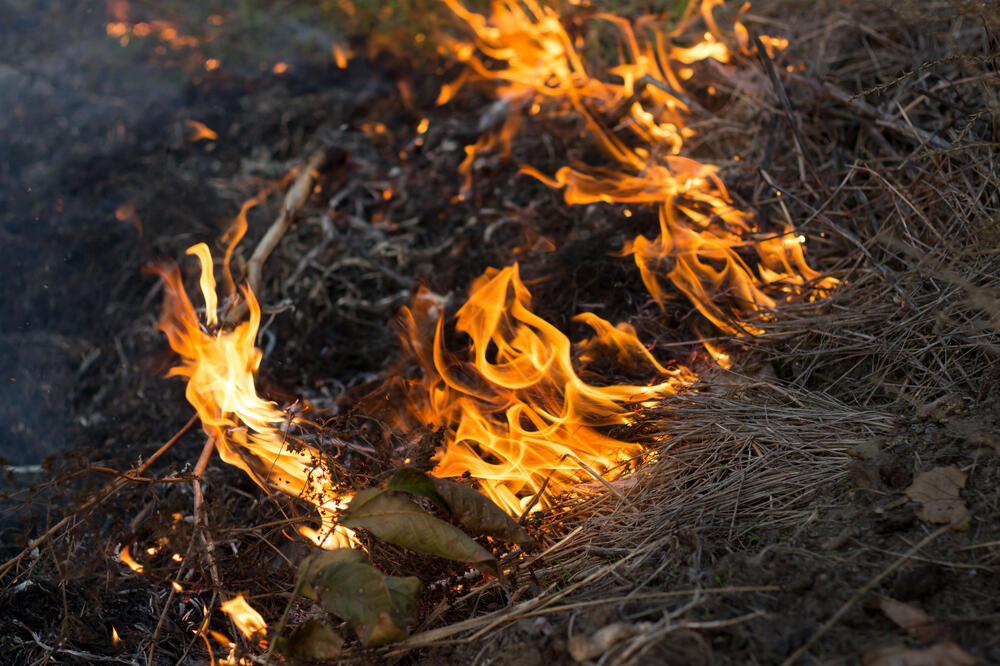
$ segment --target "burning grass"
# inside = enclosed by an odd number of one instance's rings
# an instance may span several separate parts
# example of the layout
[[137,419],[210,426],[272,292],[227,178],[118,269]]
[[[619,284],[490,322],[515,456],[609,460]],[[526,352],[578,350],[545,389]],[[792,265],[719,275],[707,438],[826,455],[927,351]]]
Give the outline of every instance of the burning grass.
[[[414,635],[385,649],[391,656],[472,662],[495,653],[514,661],[539,652],[549,661],[782,662],[807,652],[824,658],[858,653],[860,645],[893,634],[871,609],[871,592],[921,603],[952,635],[922,641],[934,647],[952,640],[986,660],[996,647],[982,630],[992,603],[975,590],[996,579],[996,436],[997,231],[995,33],[1000,18],[957,3],[894,9],[856,2],[779,25],[777,5],[757,5],[745,21],[750,30],[786,36],[790,48],[743,70],[705,64],[714,92],[691,90],[693,135],[684,137],[685,153],[712,166],[710,202],[669,200],[656,214],[635,205],[648,182],[615,194],[618,205],[592,204],[516,179],[516,163],[552,147],[534,127],[559,130],[560,115],[531,114],[533,92],[514,102],[528,111],[518,134],[502,135],[509,148],[459,162],[442,146],[487,104],[471,94],[454,111],[429,111],[421,123],[422,150],[400,138],[382,155],[411,151],[416,164],[387,180],[376,169],[345,178],[325,211],[312,202],[269,264],[262,298],[288,297],[305,315],[274,331],[296,373],[285,383],[342,412],[303,440],[307,459],[350,448],[337,473],[360,489],[381,483],[406,456],[427,470],[434,451],[472,437],[481,464],[502,467],[508,434],[519,426],[527,435],[565,426],[561,387],[573,384],[600,393],[633,383],[630,393],[592,424],[585,419],[567,428],[567,441],[592,430],[600,446],[626,442],[629,474],[615,478],[623,459],[601,461],[608,478],[598,481],[563,460],[514,488],[502,478],[491,496],[517,516],[556,468],[584,484],[524,518],[543,546],[536,552],[497,549],[506,585],[361,536],[373,562],[394,577],[420,573],[429,587]],[[155,637],[148,643],[115,621],[116,648],[183,659],[184,630],[208,627],[243,650],[253,646],[203,613],[242,589],[271,624],[280,617],[302,546],[279,536],[286,525],[301,524],[299,505],[280,496],[220,490],[186,523],[189,500],[165,483],[157,498],[183,519],[157,521],[141,510],[124,542],[148,582],[176,568],[179,589],[151,593]],[[745,234],[708,259],[711,270],[739,275],[753,251],[763,266],[742,292],[724,280],[707,281],[724,299],[695,300],[701,313],[728,334],[712,335],[689,314],[690,281],[639,278],[606,254],[625,209],[638,227],[671,239],[681,214],[689,225],[713,209]],[[409,410],[345,409],[384,394],[381,375],[334,394],[315,385],[322,355],[307,343],[310,316],[333,310],[333,321],[374,329],[412,298],[417,277],[443,296],[415,298],[406,339],[423,372],[388,368],[403,378]],[[651,376],[683,373],[683,393],[635,383],[638,372],[600,358],[577,375],[568,349],[527,362],[506,353],[539,347],[529,331],[563,345],[579,300],[606,304],[595,330],[614,331],[606,321],[629,317],[637,337],[655,343],[652,356],[626,344]],[[965,497],[977,527],[967,532],[925,528],[898,499],[915,472],[955,463],[971,475]],[[53,554],[51,566],[31,552],[4,573],[8,600],[49,577],[67,587],[60,565],[81,546],[71,538],[36,543]],[[529,273],[501,271],[480,278],[471,294],[501,283],[501,296],[458,309],[455,295],[488,263],[506,261],[514,247]],[[455,352],[436,310],[458,311],[458,327],[476,340],[475,367]],[[552,158],[536,167],[544,182],[566,187],[599,181]],[[18,620],[17,655],[57,651],[36,621]],[[447,192],[449,168],[416,182],[415,170],[435,163],[466,167],[471,179],[429,204],[425,190]],[[533,403],[517,403],[550,419],[496,431],[524,384]],[[835,289],[784,246],[808,236],[810,262],[842,282]],[[511,386],[485,391],[475,371],[522,371]],[[563,369],[556,390],[523,377],[552,364]],[[448,429],[470,401],[485,418],[460,421],[481,434]],[[604,288],[579,271],[580,256],[615,280]],[[203,459],[204,487],[236,479]],[[498,325],[476,329],[476,319],[511,298]],[[288,618],[296,626],[319,611],[299,601]],[[783,299],[795,284],[816,287],[815,298]],[[271,472],[235,454],[266,488]],[[703,349],[735,360],[730,370],[714,367]],[[694,374],[658,364],[671,357],[699,370]],[[376,655],[350,646],[341,657],[363,661]],[[107,502],[124,481],[90,497]],[[437,218],[438,232],[420,231],[420,220]],[[569,144],[581,165],[591,147]],[[474,464],[458,469],[489,480]],[[639,268],[645,246],[632,242]],[[766,259],[776,239],[780,259]],[[622,418],[620,403],[638,406]]]

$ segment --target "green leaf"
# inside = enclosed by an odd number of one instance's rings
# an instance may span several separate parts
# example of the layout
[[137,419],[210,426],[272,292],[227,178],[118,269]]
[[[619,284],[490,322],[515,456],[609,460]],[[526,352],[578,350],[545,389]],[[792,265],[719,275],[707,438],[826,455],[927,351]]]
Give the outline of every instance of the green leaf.
[[498,576],[498,566],[494,556],[457,528],[428,514],[413,502],[402,497],[390,494],[386,489],[368,489],[358,493],[341,516],[340,524],[349,528],[364,528],[381,540],[419,552],[467,563],[495,576]]
[[408,618],[417,616],[417,601],[421,593],[422,585],[418,578],[410,576],[411,577],[386,577],[385,581],[391,600],[401,617]]
[[399,578],[387,577],[369,564],[363,553],[352,549],[338,549],[310,557],[300,565],[300,575],[317,599],[329,610],[350,623],[365,646],[372,647],[400,640],[408,636],[408,626],[416,620],[417,598],[421,590],[421,582],[415,577]]
[[321,550],[307,557],[300,563],[297,573],[297,586],[301,588],[302,595],[314,600],[318,599],[317,592],[313,589],[312,583],[319,571],[328,565],[342,563],[352,563],[367,564],[368,560],[363,552],[349,548],[340,548],[332,550]]
[[296,629],[290,637],[282,642],[282,651],[290,657],[312,660],[335,660],[341,656],[344,639],[336,632],[321,622],[315,619],[310,619]]
[[489,536],[518,544],[524,548],[534,548],[537,544],[520,525],[490,499],[477,491],[451,480],[438,478],[412,467],[405,467],[398,470],[386,485],[387,489],[406,491],[429,499],[444,512],[452,516],[475,534]]

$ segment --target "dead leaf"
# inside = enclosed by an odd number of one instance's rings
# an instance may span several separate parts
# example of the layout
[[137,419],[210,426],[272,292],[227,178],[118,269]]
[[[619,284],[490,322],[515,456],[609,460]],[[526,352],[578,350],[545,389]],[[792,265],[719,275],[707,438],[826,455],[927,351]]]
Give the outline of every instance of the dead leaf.
[[653,624],[648,622],[636,623],[617,622],[604,627],[590,636],[578,635],[574,636],[568,641],[567,649],[574,661],[579,662],[595,659],[601,656],[616,644],[631,637],[648,630]]
[[537,544],[517,522],[486,496],[473,489],[451,480],[438,478],[414,468],[406,467],[397,471],[385,487],[389,489],[402,490],[428,498],[444,512],[452,516],[465,527],[475,534],[493,537],[517,544],[527,549],[535,547]]
[[408,636],[408,626],[416,620],[417,600],[423,584],[415,577],[387,577],[368,563],[367,557],[358,550],[343,548],[316,554],[301,563],[299,576],[303,582],[306,595],[321,602],[326,608],[349,623],[354,629],[365,646],[373,647],[400,640]]
[[328,661],[337,659],[341,656],[344,640],[339,634],[316,619],[310,619],[294,631],[285,644],[284,652],[294,658],[311,660]]
[[933,619],[919,607],[901,602],[887,597],[880,597],[879,605],[883,613],[894,623],[915,638],[924,642],[929,642],[946,638],[948,633],[946,629],[935,623]]
[[953,642],[942,642],[925,649],[909,648],[901,643],[897,643],[867,652],[862,657],[863,666],[972,666],[977,663],[977,659]]
[[384,489],[368,489],[358,493],[340,518],[340,525],[351,528],[364,528],[381,540],[419,552],[467,563],[494,576],[498,576],[498,566],[494,556],[459,529],[450,524],[432,516],[408,499],[395,495]]
[[940,467],[918,474],[905,493],[907,497],[920,505],[916,513],[919,518],[933,523],[950,524],[957,530],[964,530],[968,528],[971,517],[970,512],[962,501],[959,492],[964,487],[967,476],[955,465],[944,467]]

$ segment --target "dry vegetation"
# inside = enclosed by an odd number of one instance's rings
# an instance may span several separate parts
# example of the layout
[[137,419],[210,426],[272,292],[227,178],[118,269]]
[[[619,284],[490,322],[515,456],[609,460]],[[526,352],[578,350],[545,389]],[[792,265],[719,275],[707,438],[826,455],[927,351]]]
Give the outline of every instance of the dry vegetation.
[[[985,2],[755,2],[747,26],[791,41],[770,78],[764,61],[738,78],[719,70],[716,87],[748,91],[695,119],[694,157],[725,164],[723,175],[739,202],[766,220],[790,223],[808,237],[811,262],[844,281],[828,298],[783,307],[758,338],[726,341],[740,359],[732,371],[706,374],[694,390],[646,412],[623,434],[651,444],[644,464],[609,490],[599,485],[531,520],[546,546],[526,558],[508,557],[514,572],[511,590],[488,581],[469,591],[435,592],[418,629],[404,642],[376,651],[350,648],[343,659],[360,662],[514,664],[593,662],[598,664],[897,663],[963,664],[968,652],[983,663],[1000,662],[995,593],[1000,585],[999,437],[1000,271],[1000,15]],[[44,603],[63,608],[63,619],[53,623],[41,611],[20,615],[0,645],[22,662],[85,663],[97,653],[125,663],[138,663],[120,652],[108,653],[79,629],[99,568],[74,578],[72,562],[110,528],[98,527],[43,543],[17,567],[3,569],[2,608],[12,608],[30,587],[42,588]],[[244,479],[212,465],[206,485],[233,482],[208,500],[217,560],[227,590],[252,589],[270,618],[279,616],[292,585],[290,564],[304,553],[281,536],[283,504],[261,499]],[[434,254],[404,258],[359,254],[352,263],[313,270],[333,240],[308,256],[316,238],[295,229],[270,264],[266,287],[308,308],[330,306],[323,280],[350,282],[364,268],[367,293],[397,294],[377,302],[344,300],[336,305],[364,322],[385,319]],[[182,621],[167,615],[175,596],[152,585],[117,588],[117,601],[101,600],[104,619],[140,616],[130,643],[150,655],[143,633],[157,629],[164,663],[183,662],[196,646]],[[931,522],[909,492],[922,473],[953,465],[964,475],[959,500],[971,513],[966,529]],[[132,511],[116,508],[115,534],[166,533],[183,542],[166,516],[191,501],[179,491]],[[59,506],[84,505],[91,521],[95,482],[63,495],[36,495]],[[891,612],[890,600],[921,608],[930,617],[915,628]],[[274,384],[307,385],[308,368],[294,367]],[[208,598],[213,576],[192,564]],[[367,425],[337,423],[365,442]],[[342,364],[361,375],[372,368],[353,357]],[[391,333],[378,333],[378,352],[391,347]],[[264,581],[246,562],[268,562]],[[426,141],[450,122],[442,111]],[[307,348],[284,359],[289,366],[309,356]],[[682,347],[665,332],[660,349]],[[431,183],[459,178],[443,169]],[[321,142],[339,130],[319,125]],[[452,221],[457,238],[472,232]],[[99,557],[114,558],[106,542]]]

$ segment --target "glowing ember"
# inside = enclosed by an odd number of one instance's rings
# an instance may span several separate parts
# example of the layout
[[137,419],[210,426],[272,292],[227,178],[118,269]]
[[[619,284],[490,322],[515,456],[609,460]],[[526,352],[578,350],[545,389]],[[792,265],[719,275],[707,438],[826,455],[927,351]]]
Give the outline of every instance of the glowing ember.
[[267,625],[262,616],[246,601],[242,595],[239,595],[229,601],[222,603],[220,607],[231,619],[242,634],[249,639],[266,632]]

